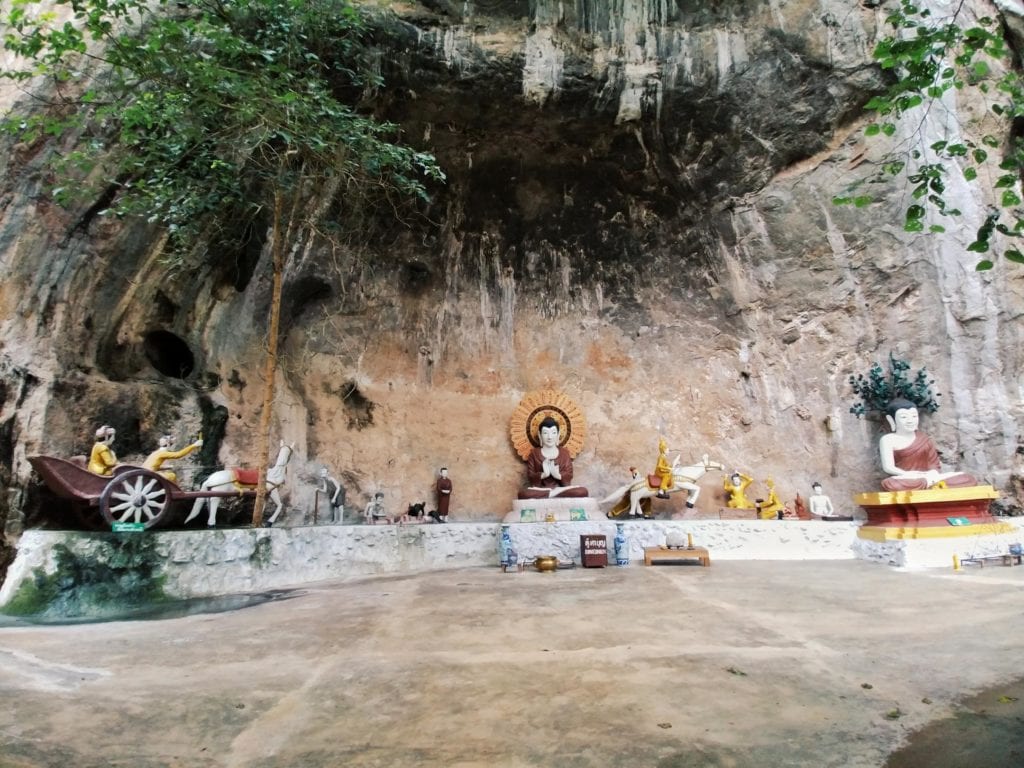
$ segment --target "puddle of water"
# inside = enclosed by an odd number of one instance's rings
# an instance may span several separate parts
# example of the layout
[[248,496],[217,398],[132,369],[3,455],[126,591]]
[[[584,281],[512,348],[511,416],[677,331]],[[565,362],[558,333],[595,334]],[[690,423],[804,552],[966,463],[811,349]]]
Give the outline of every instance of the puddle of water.
[[118,621],[148,621],[172,619],[198,614],[219,613],[243,609],[274,601],[289,599],[304,592],[297,590],[281,590],[262,593],[186,599],[132,606],[120,606],[115,610],[105,611],[97,609],[92,614],[72,617],[43,615],[14,617],[0,614],[0,628],[39,625],[69,625],[99,623]]
[[1000,685],[962,702],[952,718],[937,721],[911,734],[906,745],[890,756],[884,768],[1009,768],[1024,765],[1024,680],[1019,680],[1004,685]]

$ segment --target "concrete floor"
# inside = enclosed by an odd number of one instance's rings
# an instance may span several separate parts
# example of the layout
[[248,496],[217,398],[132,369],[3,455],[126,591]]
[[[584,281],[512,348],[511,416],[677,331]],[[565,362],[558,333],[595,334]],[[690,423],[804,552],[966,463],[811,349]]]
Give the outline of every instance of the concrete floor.
[[903,572],[864,562],[723,562],[710,567],[658,566],[502,574],[498,569],[478,568],[316,585],[284,599],[240,610],[172,619],[69,626],[8,626],[0,632],[0,767],[337,767],[602,766],[838,767],[881,766],[911,731],[955,713],[959,699],[1022,676],[1024,567],[993,566],[965,571]]

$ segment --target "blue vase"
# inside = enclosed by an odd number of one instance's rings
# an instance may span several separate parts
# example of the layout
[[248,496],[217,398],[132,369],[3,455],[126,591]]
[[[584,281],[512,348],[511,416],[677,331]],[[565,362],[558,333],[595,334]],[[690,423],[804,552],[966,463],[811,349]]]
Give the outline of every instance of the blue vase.
[[514,550],[510,534],[509,525],[502,524],[499,539],[499,566],[504,566],[508,565],[511,554]]
[[629,558],[629,543],[626,537],[623,523],[616,523],[616,534],[614,540],[614,548],[616,563],[617,566],[628,566],[630,561]]

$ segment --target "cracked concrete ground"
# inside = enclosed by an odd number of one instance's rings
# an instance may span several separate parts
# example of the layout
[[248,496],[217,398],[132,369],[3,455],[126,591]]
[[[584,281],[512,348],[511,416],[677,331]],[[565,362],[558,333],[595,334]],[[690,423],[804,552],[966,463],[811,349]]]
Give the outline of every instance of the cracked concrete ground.
[[0,629],[0,767],[250,768],[289,767],[649,766],[669,767],[881,766],[912,730],[955,716],[963,698],[1022,677],[1024,566],[909,573],[863,562],[722,562],[709,567],[667,566],[567,570],[511,574],[483,567],[304,586],[287,598],[240,610],[170,619],[66,626],[15,625]]

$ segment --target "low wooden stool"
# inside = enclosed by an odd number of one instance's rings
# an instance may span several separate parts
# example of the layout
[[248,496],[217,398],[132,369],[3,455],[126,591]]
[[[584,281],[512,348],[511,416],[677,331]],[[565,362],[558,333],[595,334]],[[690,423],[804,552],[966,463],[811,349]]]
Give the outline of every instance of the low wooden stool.
[[644,559],[645,565],[653,565],[655,561],[661,561],[687,559],[695,559],[700,561],[701,566],[710,567],[710,558],[707,548],[699,547],[672,549],[662,546],[656,547],[645,547],[644,552]]

